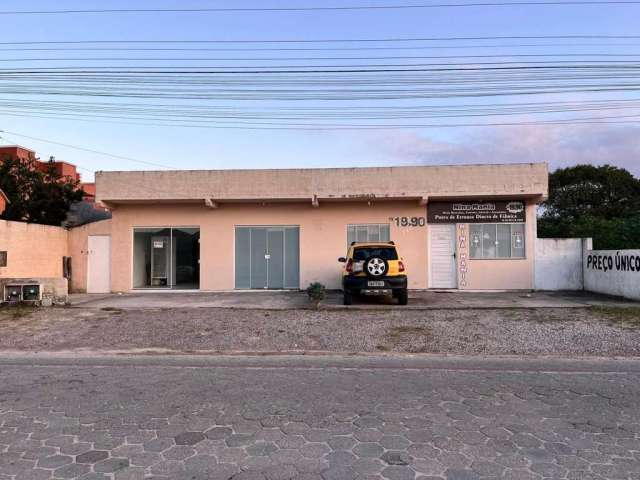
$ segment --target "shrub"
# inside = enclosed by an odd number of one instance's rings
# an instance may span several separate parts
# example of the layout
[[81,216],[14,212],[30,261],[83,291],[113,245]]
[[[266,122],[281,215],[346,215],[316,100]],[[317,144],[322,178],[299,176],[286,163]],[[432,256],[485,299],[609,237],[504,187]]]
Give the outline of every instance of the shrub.
[[307,287],[306,292],[315,309],[318,309],[321,301],[326,297],[326,287],[322,284],[318,282],[313,282]]

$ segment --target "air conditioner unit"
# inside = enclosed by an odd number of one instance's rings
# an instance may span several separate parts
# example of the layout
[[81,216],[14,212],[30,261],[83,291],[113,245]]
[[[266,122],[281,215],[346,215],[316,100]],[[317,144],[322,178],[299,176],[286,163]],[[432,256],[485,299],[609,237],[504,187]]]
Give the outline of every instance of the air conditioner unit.
[[22,285],[14,284],[7,284],[4,288],[4,301],[10,303],[17,303],[22,301]]
[[26,284],[22,286],[22,302],[30,302],[37,303],[41,302],[42,298],[41,294],[42,290],[40,284]]

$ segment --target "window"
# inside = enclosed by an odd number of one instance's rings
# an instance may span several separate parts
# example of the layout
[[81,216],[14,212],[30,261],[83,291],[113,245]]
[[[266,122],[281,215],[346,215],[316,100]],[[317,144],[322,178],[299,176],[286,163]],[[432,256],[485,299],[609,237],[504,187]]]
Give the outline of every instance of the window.
[[389,224],[362,224],[358,225],[347,225],[347,245],[351,245],[352,242],[386,242],[390,241],[390,228]]
[[366,247],[368,248],[355,248],[353,255],[353,260],[357,262],[358,261],[366,261],[374,257],[378,257],[388,261],[393,260],[397,260],[398,258],[396,249],[392,247],[380,247],[372,248]]
[[6,267],[7,265],[7,251],[0,251],[0,267]]
[[525,258],[525,224],[471,224],[470,229],[470,259]]

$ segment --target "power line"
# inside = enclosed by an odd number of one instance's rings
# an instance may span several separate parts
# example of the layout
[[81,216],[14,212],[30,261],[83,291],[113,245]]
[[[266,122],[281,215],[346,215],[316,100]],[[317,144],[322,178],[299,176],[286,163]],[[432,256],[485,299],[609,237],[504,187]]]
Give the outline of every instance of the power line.
[[209,13],[296,12],[335,11],[376,11],[425,9],[446,8],[492,7],[527,6],[574,6],[597,5],[635,5],[640,4],[640,0],[543,0],[545,1],[481,2],[441,3],[421,4],[383,5],[318,6],[314,7],[226,7],[216,8],[152,8],[120,9],[116,8],[104,9],[77,9],[0,11],[0,15],[48,15],[71,14],[130,14],[153,13]]
[[30,136],[6,130],[0,130],[0,133],[8,133],[8,134],[32,140],[56,145],[87,152],[119,159],[162,168],[171,169],[172,167],[152,162],[144,161],[129,157],[118,155],[96,150],[64,143],[48,140],[43,138]]
[[71,61],[167,61],[173,62],[178,61],[281,61],[348,60],[410,60],[433,59],[457,59],[480,58],[540,58],[555,57],[559,58],[594,57],[610,58],[623,57],[640,57],[640,54],[612,53],[594,53],[583,52],[579,53],[511,54],[458,55],[404,56],[378,56],[354,57],[350,56],[316,57],[244,57],[240,58],[228,57],[63,57],[53,58],[49,57],[33,58],[1,58],[0,62],[27,62],[31,61],[44,62]]
[[251,44],[298,43],[354,43],[409,42],[458,41],[481,40],[515,40],[582,39],[640,39],[640,35],[577,34],[568,34],[566,35],[529,35],[483,36],[432,37],[398,37],[376,38],[310,39],[248,39],[188,40],[183,39],[165,40],[154,39],[146,40],[73,40],[47,41],[24,41],[0,42],[0,45],[37,45],[60,44],[124,44],[128,43],[135,44],[165,44],[169,43],[184,44],[242,44],[247,43]]
[[[357,125],[349,124],[339,125],[307,124],[238,124],[224,124],[194,125],[170,123],[158,124],[104,121],[87,119],[91,122],[150,126],[159,127],[179,127],[221,129],[258,130],[307,130],[311,131],[326,130],[383,130],[437,128],[455,128],[509,126],[567,125],[581,125],[598,124],[602,125],[617,124],[640,124],[640,114],[632,115],[574,118],[566,119],[516,122],[470,123],[445,124],[441,123],[435,124],[398,124],[376,125]],[[5,112],[6,115],[30,118],[39,118],[61,120],[78,120],[63,117],[15,114]],[[56,142],[46,141],[46,142],[101,154],[103,152],[97,152]],[[45,141],[45,140],[9,132],[9,133],[38,141]]]
[[57,52],[62,51],[66,52],[71,51],[138,52],[138,51],[161,52],[173,51],[188,52],[269,52],[314,51],[330,51],[334,52],[351,51],[425,50],[440,49],[466,49],[509,48],[576,47],[606,48],[615,47],[634,47],[640,45],[639,43],[572,43],[540,44],[530,43],[528,44],[503,44],[455,45],[431,45],[409,46],[395,46],[391,47],[379,46],[357,47],[309,47],[265,48],[228,48],[194,47],[68,47],[43,47],[11,48],[0,48],[0,51],[13,52],[37,52],[46,51]]

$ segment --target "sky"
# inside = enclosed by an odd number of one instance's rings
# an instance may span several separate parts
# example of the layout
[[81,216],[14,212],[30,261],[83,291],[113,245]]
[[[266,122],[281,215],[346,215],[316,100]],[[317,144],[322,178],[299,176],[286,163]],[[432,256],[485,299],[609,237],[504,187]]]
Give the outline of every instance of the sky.
[[[640,107],[604,111],[522,114],[505,117],[428,118],[417,121],[419,128],[406,121],[387,129],[243,129],[188,127],[148,121],[105,121],[89,116],[79,119],[6,107],[8,101],[48,101],[52,98],[3,87],[0,81],[1,144],[21,144],[36,151],[43,160],[51,156],[80,165],[84,180],[91,180],[95,171],[171,168],[192,169],[342,167],[476,163],[548,162],[552,169],[581,163],[610,164],[626,168],[640,177],[640,122]],[[452,8],[261,12],[47,14],[9,15],[5,12],[65,9],[116,8],[341,6],[430,4],[436,0],[232,0],[125,0],[40,0],[2,1],[0,8],[3,19],[0,42],[57,42],[115,40],[296,40],[519,36],[603,35],[626,36],[640,35],[640,5],[555,5]],[[235,100],[195,102],[201,107],[251,108],[300,107],[313,109],[331,107],[367,109],[373,107],[465,108],[495,102],[579,102],[621,100],[633,102],[640,94],[628,91],[469,98],[336,101],[319,100],[282,102]],[[604,41],[539,41],[534,47],[490,47],[496,41],[423,42],[414,50],[330,52],[340,56],[428,55],[543,54],[590,53],[624,55],[615,59],[635,60],[640,38]],[[175,58],[161,62],[119,61],[120,65],[218,66],[221,61],[185,60],[190,57],[238,56],[245,53],[187,52],[91,52],[66,50],[18,52],[4,49],[0,54],[4,69],[74,65],[113,65],[115,60],[86,60],[82,58],[152,55]],[[604,117],[625,116],[624,123],[603,122],[575,124],[539,123],[560,118]],[[82,97],[76,95],[55,96],[54,101],[117,103],[130,100]],[[313,55],[322,56],[328,53],[275,52],[272,56]],[[624,81],[639,87],[638,78],[632,69]],[[65,62],[28,59],[75,57]],[[59,144],[64,144],[112,154],[108,156]],[[526,44],[532,41],[502,41],[501,44]],[[424,60],[403,61],[410,65]],[[381,63],[369,60],[355,63]]]

